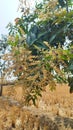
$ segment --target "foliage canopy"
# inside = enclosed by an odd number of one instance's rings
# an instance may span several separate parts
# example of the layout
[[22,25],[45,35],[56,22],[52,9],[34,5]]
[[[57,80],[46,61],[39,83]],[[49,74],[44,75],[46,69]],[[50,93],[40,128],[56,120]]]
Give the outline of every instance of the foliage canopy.
[[[31,99],[32,100],[34,104],[39,95],[40,97],[41,95],[41,91],[45,90],[45,86],[49,84],[49,86],[51,90],[55,88],[56,83],[69,83],[70,87],[70,91],[72,94],[73,90],[73,80],[72,82],[73,74],[73,43],[73,18],[72,1],[70,0],[52,0],[46,1],[48,0],[43,0],[40,4],[36,4],[35,9],[33,12],[28,8],[22,10],[22,14],[21,18],[16,18],[15,21],[15,25],[9,24],[8,23],[9,35],[7,39],[8,44],[11,45],[12,50],[8,56],[4,56],[7,61],[8,59],[8,63],[12,63],[9,68],[8,67],[6,72],[7,72],[9,75],[12,70],[15,77],[16,76],[18,81],[16,82],[18,83],[22,83],[24,84],[25,98],[28,103]],[[70,41],[68,45],[68,40]],[[25,3],[26,6],[26,0],[24,3]],[[22,7],[23,9],[23,5],[22,3]]]

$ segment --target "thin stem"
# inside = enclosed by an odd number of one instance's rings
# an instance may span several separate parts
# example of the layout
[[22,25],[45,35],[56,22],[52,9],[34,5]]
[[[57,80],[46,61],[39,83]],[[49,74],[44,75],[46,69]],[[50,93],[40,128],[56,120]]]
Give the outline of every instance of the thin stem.
[[66,8],[67,14],[69,12],[68,7],[68,0],[66,0]]

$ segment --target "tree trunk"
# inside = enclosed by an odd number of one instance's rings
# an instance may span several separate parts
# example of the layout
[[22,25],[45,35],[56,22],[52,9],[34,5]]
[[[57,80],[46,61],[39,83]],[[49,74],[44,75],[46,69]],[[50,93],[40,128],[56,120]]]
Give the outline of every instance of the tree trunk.
[[3,87],[0,83],[0,96],[2,96],[2,91]]

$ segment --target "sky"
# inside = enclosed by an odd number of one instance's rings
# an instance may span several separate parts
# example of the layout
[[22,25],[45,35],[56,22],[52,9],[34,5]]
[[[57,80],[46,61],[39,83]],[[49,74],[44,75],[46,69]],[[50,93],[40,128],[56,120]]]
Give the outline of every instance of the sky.
[[[19,0],[0,0],[0,38],[2,33],[3,35],[7,34],[8,30],[6,29],[6,25],[7,26],[9,22],[13,23],[15,18],[20,17],[22,14],[18,11],[19,3],[20,5]],[[35,1],[37,1],[38,3],[43,0],[27,0],[25,1],[27,1],[27,5],[29,1],[29,5],[32,9],[33,7],[34,9]]]
[[21,14],[20,13],[18,10],[19,2],[19,0],[0,0],[0,37],[2,33],[3,34],[5,34],[3,35],[7,34],[7,30],[6,27],[9,22],[12,22],[13,23],[15,18],[20,17]]

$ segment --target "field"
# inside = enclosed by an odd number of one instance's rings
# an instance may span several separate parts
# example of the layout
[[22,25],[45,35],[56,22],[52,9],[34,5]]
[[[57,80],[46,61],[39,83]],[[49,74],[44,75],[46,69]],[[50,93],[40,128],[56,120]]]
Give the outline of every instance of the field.
[[[26,107],[25,106],[22,102],[22,105],[21,103],[23,99],[23,95],[22,86],[10,87],[11,86],[6,87],[6,85],[3,89],[3,95],[0,99],[0,130],[31,130],[33,129],[20,129],[23,127],[19,127],[17,129],[15,123],[11,125],[12,120],[14,122],[15,122],[17,117],[18,117],[18,113],[20,113],[20,116],[21,118],[24,113],[22,110],[22,108],[26,109],[27,108],[30,112],[31,113],[37,113],[37,115],[43,115],[43,114],[48,116],[53,121],[57,124],[58,128],[58,130],[73,130],[73,94],[70,94],[69,91],[69,87],[67,85],[63,84],[61,85],[57,85],[56,90],[52,91],[50,91],[48,85],[43,93],[42,91],[42,98],[39,98],[37,102],[37,104],[35,107],[30,101],[30,106]],[[48,129],[43,127],[43,128],[38,130],[41,130],[54,130],[54,128],[50,129],[48,127]],[[39,129],[38,128],[36,129],[34,128],[33,130],[37,130]],[[6,118],[5,120],[3,119]],[[9,110],[9,114],[8,112]],[[26,113],[28,113],[27,111]],[[12,114],[12,118],[11,116]],[[21,121],[22,123],[22,120]],[[3,122],[5,123],[2,123]],[[9,127],[10,126],[12,127]],[[12,129],[9,129],[10,128]]]

